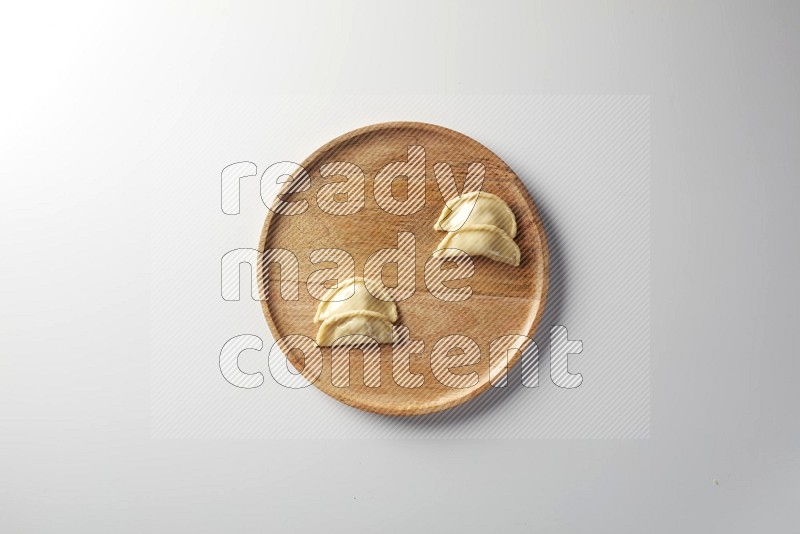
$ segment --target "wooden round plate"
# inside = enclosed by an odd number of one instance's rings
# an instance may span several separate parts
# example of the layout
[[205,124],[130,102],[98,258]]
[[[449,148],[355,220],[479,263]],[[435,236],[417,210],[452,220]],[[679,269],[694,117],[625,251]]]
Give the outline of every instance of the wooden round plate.
[[[412,232],[416,238],[416,290],[412,297],[397,303],[399,325],[407,326],[412,339],[424,341],[424,352],[411,356],[410,371],[424,376],[421,387],[403,387],[393,380],[392,345],[381,345],[380,386],[365,386],[363,354],[358,349],[350,352],[349,386],[337,388],[332,381],[331,348],[322,347],[323,362],[321,375],[313,382],[316,387],[337,400],[360,409],[387,415],[419,415],[447,409],[473,398],[490,388],[489,344],[501,336],[516,334],[532,337],[543,313],[549,278],[549,259],[543,225],[535,206],[524,185],[499,157],[471,138],[443,127],[416,122],[397,122],[372,125],[344,134],[317,150],[301,164],[311,178],[311,187],[305,191],[281,195],[284,201],[306,199],[309,208],[300,215],[276,215],[274,203],[265,220],[258,250],[283,249],[293,252],[299,260],[299,300],[281,299],[277,283],[262,284],[262,307],[269,327],[276,340],[295,333],[315,340],[319,325],[313,321],[319,301],[309,294],[305,284],[310,273],[335,264],[313,264],[308,255],[315,249],[342,248],[354,257],[356,276],[362,276],[366,260],[377,250],[398,247],[398,232]],[[472,286],[472,297],[459,303],[439,300],[427,290],[424,265],[445,234],[433,228],[445,204],[432,168],[441,161],[450,164],[460,191],[470,163],[482,163],[485,167],[483,190],[503,198],[516,216],[518,231],[515,241],[521,249],[521,266],[515,267],[475,256],[473,277],[449,283],[450,287]],[[407,162],[409,145],[425,147],[425,207],[411,215],[395,215],[380,209],[372,193],[375,175],[390,162]],[[365,208],[346,217],[328,214],[316,204],[317,192],[326,183],[342,181],[342,177],[321,178],[320,166],[339,161],[354,163],[365,173]],[[433,373],[432,349],[440,339],[455,334],[470,337],[480,349],[480,361],[450,370],[455,375],[477,374],[477,384],[461,388],[445,386]],[[300,351],[292,350],[285,356],[299,372],[306,374],[305,359]],[[394,180],[392,194],[402,201],[403,180]],[[522,351],[509,352],[508,368],[517,363]],[[391,267],[384,269],[383,281],[391,287]],[[259,280],[273,279],[272,265],[267,273],[261,272]]]

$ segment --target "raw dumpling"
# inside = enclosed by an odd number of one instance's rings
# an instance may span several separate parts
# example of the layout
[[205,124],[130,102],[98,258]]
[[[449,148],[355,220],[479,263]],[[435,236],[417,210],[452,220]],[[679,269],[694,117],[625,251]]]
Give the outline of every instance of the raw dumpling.
[[365,279],[360,276],[341,281],[338,286],[327,291],[317,309],[314,321],[321,322],[317,336],[317,345],[322,346],[331,346],[336,340],[346,336],[355,335],[368,336],[380,344],[392,342],[392,325],[398,318],[396,305],[382,286],[373,280]]
[[[340,313],[363,310],[377,312],[393,323],[397,320],[397,310],[394,302],[389,301],[390,297],[381,285],[361,277],[347,279],[339,283],[338,287],[329,289],[318,306],[314,321],[320,323]],[[380,299],[372,295],[379,295]],[[369,284],[369,290],[365,287]]]
[[465,194],[449,203],[443,210],[438,220],[434,226],[435,230],[455,232],[470,226],[483,225],[489,225],[494,226],[502,230],[512,238],[516,237],[517,227],[515,216],[506,203],[499,197],[493,194],[479,191],[475,191]]
[[490,259],[515,266],[519,266],[521,254],[519,248],[512,238],[504,231],[496,226],[482,224],[466,226],[458,231],[448,233],[439,245],[434,253],[436,257],[445,258],[457,255],[454,251],[442,249],[458,249],[471,256],[483,256]]
[[457,249],[471,256],[483,256],[492,260],[516,266],[520,266],[521,256],[520,250],[514,241],[517,231],[516,217],[503,199],[493,194],[480,191],[473,191],[449,202],[444,208],[434,227],[438,230],[449,231],[434,253],[434,257],[447,258],[459,254],[453,250],[445,249]]
[[340,313],[332,316],[323,322],[319,329],[316,341],[319,346],[331,346],[336,340],[349,335],[362,335],[370,337],[380,344],[392,342],[392,323],[382,313],[360,310]]

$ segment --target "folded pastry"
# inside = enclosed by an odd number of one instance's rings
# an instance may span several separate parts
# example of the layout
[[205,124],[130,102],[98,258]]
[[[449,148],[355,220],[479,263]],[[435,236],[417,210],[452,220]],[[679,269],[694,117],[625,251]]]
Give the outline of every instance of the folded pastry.
[[313,322],[322,322],[335,315],[346,312],[361,310],[373,311],[384,315],[389,321],[394,322],[398,319],[396,306],[382,286],[371,280],[366,280],[360,276],[344,280],[335,287],[328,290],[319,305]]
[[372,311],[358,310],[360,311],[349,311],[332,316],[321,324],[317,336],[317,345],[322,346],[331,346],[337,340],[346,336],[355,335],[362,335],[372,338],[378,343],[392,343],[392,323],[382,314]]
[[521,257],[520,249],[514,241],[517,231],[517,224],[514,214],[505,202],[499,197],[490,193],[476,191],[465,194],[446,205],[434,226],[435,229],[449,231],[433,253],[435,257],[446,258],[458,255],[457,249],[471,256],[481,256],[516,267],[520,265]]
[[446,205],[434,226],[435,230],[454,232],[468,226],[481,225],[488,225],[495,226],[502,230],[512,238],[516,236],[517,228],[515,216],[506,203],[499,197],[493,194],[479,191],[474,191],[463,195]]
[[457,249],[471,256],[483,256],[495,261],[519,267],[521,254],[519,248],[511,237],[503,230],[495,226],[482,224],[467,226],[457,231],[448,233],[434,252],[434,256],[441,258],[451,257],[458,254]]
[[346,336],[357,335],[367,336],[382,344],[392,342],[392,325],[398,318],[396,305],[382,286],[374,281],[357,276],[343,281],[327,292],[318,306],[314,321],[320,323],[316,342],[320,346],[331,346],[336,340]]

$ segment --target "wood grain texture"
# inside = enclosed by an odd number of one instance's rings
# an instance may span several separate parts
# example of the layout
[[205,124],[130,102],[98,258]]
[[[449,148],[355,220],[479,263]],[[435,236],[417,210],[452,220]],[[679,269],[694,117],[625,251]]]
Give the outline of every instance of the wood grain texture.
[[[258,250],[282,248],[292,251],[300,261],[300,298],[296,302],[281,299],[277,283],[261,284],[267,297],[261,304],[274,339],[296,333],[314,339],[319,325],[312,322],[319,302],[306,291],[305,282],[311,272],[334,264],[311,264],[308,253],[319,248],[339,248],[348,251],[355,260],[356,276],[362,276],[366,259],[378,249],[397,247],[397,232],[411,231],[416,239],[416,291],[411,298],[398,302],[399,323],[409,328],[412,339],[424,340],[425,352],[411,357],[411,372],[423,374],[425,383],[419,388],[400,387],[392,378],[392,345],[381,345],[381,387],[373,388],[364,385],[362,353],[351,351],[349,387],[335,387],[331,382],[331,348],[323,348],[323,371],[315,386],[337,400],[360,409],[388,415],[416,415],[440,411],[470,400],[490,387],[489,342],[508,333],[532,337],[544,310],[549,278],[549,259],[543,225],[535,206],[523,183],[501,159],[475,140],[447,128],[423,123],[402,122],[377,124],[350,132],[324,145],[302,163],[311,177],[311,190],[283,197],[287,200],[307,199],[310,207],[304,214],[290,216],[267,213]],[[437,162],[449,163],[461,189],[469,163],[483,163],[487,171],[483,189],[505,199],[516,217],[519,231],[515,239],[521,250],[521,265],[517,268],[479,257],[474,258],[475,274],[470,279],[451,283],[453,287],[471,286],[474,294],[464,302],[447,302],[436,299],[427,290],[424,277],[425,262],[446,234],[432,228],[445,205],[432,169]],[[373,197],[373,180],[378,171],[392,161],[406,161],[410,145],[422,145],[426,152],[426,201],[424,207],[413,215],[399,216],[382,211]],[[321,210],[315,201],[318,189],[331,180],[320,177],[320,166],[337,160],[356,163],[366,174],[366,205],[359,213],[336,217]],[[451,370],[457,374],[478,373],[477,385],[462,389],[445,387],[432,373],[431,351],[438,340],[453,333],[467,336],[476,341],[481,351],[480,362]],[[303,357],[292,350],[286,357],[298,371],[304,372]],[[266,273],[260,265],[259,279],[277,280],[279,271],[272,265]],[[392,268],[384,270],[384,282],[392,285]],[[509,368],[519,360],[520,351],[509,358]]]

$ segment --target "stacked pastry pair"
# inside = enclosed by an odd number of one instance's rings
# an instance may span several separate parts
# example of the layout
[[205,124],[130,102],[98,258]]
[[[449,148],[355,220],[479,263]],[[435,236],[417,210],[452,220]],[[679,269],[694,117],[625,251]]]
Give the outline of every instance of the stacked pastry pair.
[[331,346],[337,339],[350,335],[362,335],[370,337],[378,343],[392,343],[392,325],[397,319],[397,310],[396,305],[385,290],[379,284],[361,277],[354,277],[343,281],[334,288],[329,289],[318,306],[314,321],[321,324],[317,336],[317,344],[321,346]]
[[465,194],[446,205],[434,226],[436,230],[448,232],[433,255],[443,258],[452,257],[462,251],[471,256],[483,256],[496,261],[516,266],[520,264],[520,250],[514,240],[517,230],[517,226],[515,216],[506,203],[499,197],[490,193],[476,191]]

